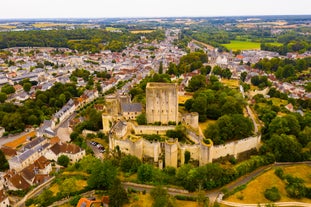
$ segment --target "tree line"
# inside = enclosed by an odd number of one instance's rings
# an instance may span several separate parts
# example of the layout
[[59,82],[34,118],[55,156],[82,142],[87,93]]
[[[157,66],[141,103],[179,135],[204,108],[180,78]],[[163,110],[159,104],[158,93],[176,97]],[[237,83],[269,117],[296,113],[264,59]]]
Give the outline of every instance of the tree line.
[[265,58],[261,60],[254,65],[255,68],[265,71],[269,73],[273,73],[278,79],[288,81],[308,78],[308,76],[303,74],[299,76],[299,73],[308,69],[311,65],[311,57],[306,57],[308,58],[300,59],[287,59],[274,58],[270,59],[270,60]]
[[[33,31],[11,32],[0,32],[0,49],[8,48],[13,47],[57,47],[55,48],[64,47],[69,48],[81,52],[88,51],[93,53],[98,52],[103,49],[110,50],[114,52],[121,52],[128,44],[140,41],[140,34],[134,34],[127,31],[120,33],[110,32],[105,30],[99,29],[77,29],[73,30],[62,30],[40,31]],[[157,30],[153,32],[145,35],[148,41],[151,41],[157,39],[161,40],[164,39],[164,32],[161,30]]]

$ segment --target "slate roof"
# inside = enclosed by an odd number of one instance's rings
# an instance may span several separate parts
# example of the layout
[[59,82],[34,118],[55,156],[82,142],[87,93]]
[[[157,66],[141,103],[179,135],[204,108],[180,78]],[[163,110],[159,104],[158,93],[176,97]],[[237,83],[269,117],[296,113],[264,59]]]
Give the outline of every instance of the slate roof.
[[12,162],[22,162],[26,160],[35,153],[35,151],[31,149],[30,149],[28,150],[27,150],[19,155],[16,156],[11,159]]
[[28,143],[24,145],[24,149],[31,149],[38,145],[44,141],[45,141],[45,138],[41,137],[37,138],[36,138],[31,141]]
[[121,103],[121,108],[122,112],[142,112],[142,104],[140,103],[123,103],[122,105]]

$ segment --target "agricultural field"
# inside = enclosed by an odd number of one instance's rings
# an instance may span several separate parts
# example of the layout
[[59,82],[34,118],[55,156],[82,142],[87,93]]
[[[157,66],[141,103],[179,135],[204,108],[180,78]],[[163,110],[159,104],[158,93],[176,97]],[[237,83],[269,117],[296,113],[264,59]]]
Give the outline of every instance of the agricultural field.
[[55,27],[56,26],[65,26],[68,24],[58,24],[46,22],[37,22],[39,23],[35,23],[31,26],[38,28]]
[[16,27],[17,26],[5,24],[0,24],[0,29],[15,29]]
[[[274,187],[278,188],[279,192],[280,192],[281,198],[279,202],[300,202],[311,203],[311,199],[304,198],[297,200],[298,199],[289,198],[285,189],[285,182],[275,175],[275,168],[273,168],[266,172],[265,172],[247,184],[246,188],[230,196],[225,200],[227,201],[241,203],[251,203],[255,204],[262,203],[267,203],[272,202],[265,198],[264,193],[266,189]],[[305,181],[305,185],[310,188],[311,184],[311,166],[305,165],[296,165],[294,166],[280,167],[284,170],[284,174],[290,174],[297,177],[301,178]]]
[[129,31],[134,34],[143,33],[151,33],[155,30],[131,30],[133,31]]
[[249,50],[253,49],[258,50],[260,49],[260,43],[256,42],[242,41],[233,40],[228,44],[221,44],[229,50],[237,51],[238,50]]

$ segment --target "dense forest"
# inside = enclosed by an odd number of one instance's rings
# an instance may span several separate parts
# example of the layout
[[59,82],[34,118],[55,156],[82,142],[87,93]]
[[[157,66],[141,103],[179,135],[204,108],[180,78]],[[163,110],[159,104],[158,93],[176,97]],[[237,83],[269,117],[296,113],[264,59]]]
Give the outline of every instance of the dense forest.
[[[142,34],[134,34],[127,31],[121,32],[110,32],[105,30],[99,29],[78,29],[74,30],[62,30],[40,31],[33,31],[11,32],[0,32],[0,49],[14,47],[64,47],[80,51],[88,51],[93,53],[98,52],[102,49],[108,49],[114,52],[119,52],[126,48],[128,44],[139,41]],[[160,30],[155,30],[154,32],[150,33],[144,35],[148,41],[153,41],[151,40],[157,39],[161,40],[164,39],[164,32]]]
[[52,88],[46,91],[37,91],[35,100],[30,99],[25,101],[23,105],[21,106],[14,105],[13,103],[0,103],[0,125],[5,128],[6,132],[11,132],[11,133],[23,131],[26,126],[38,126],[45,120],[50,119],[53,114],[58,111],[61,107],[67,103],[69,99],[73,97],[77,97],[81,95],[83,91],[78,90],[75,85],[71,84],[66,84],[56,83]]

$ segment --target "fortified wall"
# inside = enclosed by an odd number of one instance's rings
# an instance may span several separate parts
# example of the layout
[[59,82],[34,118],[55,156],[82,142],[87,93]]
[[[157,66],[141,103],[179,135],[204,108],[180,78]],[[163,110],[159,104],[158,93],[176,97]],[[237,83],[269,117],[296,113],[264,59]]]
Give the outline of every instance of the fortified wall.
[[146,140],[141,137],[124,139],[120,139],[114,138],[111,135],[109,138],[109,145],[110,149],[114,149],[117,145],[121,151],[126,154],[130,154],[138,157],[139,159],[152,158],[155,163],[160,164],[162,158],[166,166],[177,167],[184,164],[185,160],[184,156],[186,151],[190,151],[190,158],[195,161],[198,161],[200,166],[210,163],[215,159],[229,155],[233,155],[236,159],[239,154],[252,149],[258,149],[260,146],[261,136],[255,136],[246,138],[241,140],[229,142],[225,144],[221,145],[213,145],[212,143],[208,144],[201,142],[197,144],[183,144],[179,143],[177,139],[171,139],[164,142],[154,141],[153,142]]

